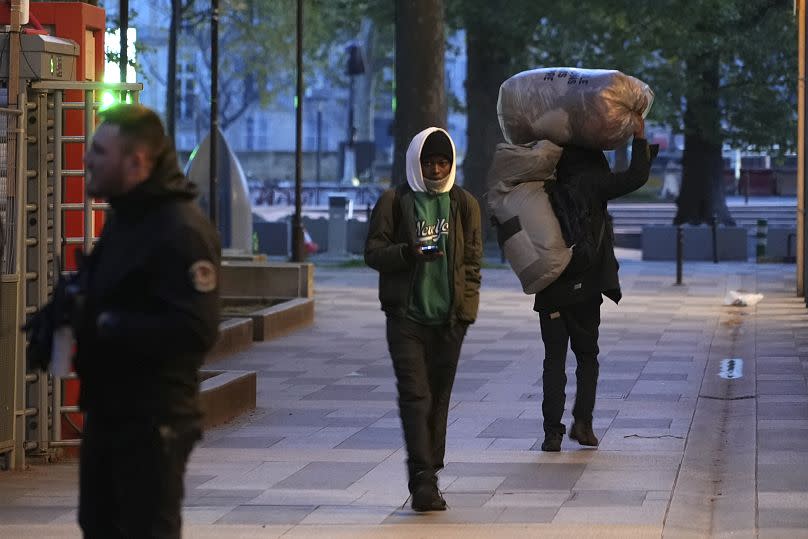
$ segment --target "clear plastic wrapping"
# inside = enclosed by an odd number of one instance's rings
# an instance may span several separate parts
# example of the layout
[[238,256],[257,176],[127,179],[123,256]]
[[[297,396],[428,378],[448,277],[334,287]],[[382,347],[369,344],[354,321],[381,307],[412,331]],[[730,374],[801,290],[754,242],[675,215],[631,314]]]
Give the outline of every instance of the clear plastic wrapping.
[[518,73],[505,81],[500,88],[497,109],[501,129],[506,140],[514,145],[545,139],[562,146],[570,144],[603,150],[613,149],[625,144],[634,132],[636,113],[645,117],[653,104],[654,94],[648,85],[636,78],[614,70],[599,70],[568,68],[542,68]]

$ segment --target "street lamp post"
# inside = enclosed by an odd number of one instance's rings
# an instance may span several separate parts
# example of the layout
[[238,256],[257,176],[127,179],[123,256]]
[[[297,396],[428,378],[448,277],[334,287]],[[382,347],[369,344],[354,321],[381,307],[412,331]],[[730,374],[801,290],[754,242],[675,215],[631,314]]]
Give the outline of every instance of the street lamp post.
[[316,126],[316,183],[319,185],[321,181],[321,163],[322,141],[322,101],[318,101],[317,107]]
[[306,88],[306,96],[308,101],[316,103],[316,113],[315,117],[316,125],[316,132],[315,149],[316,153],[315,168],[315,181],[318,186],[321,182],[321,177],[322,131],[322,113],[323,103],[327,98],[322,87],[315,88]]
[[217,160],[218,142],[218,60],[219,0],[211,0],[211,67],[210,130],[210,162],[209,201],[210,205],[209,212],[210,218],[213,224],[218,226],[219,209],[218,184],[218,164]]
[[295,212],[293,217],[292,238],[292,262],[303,262],[305,257],[304,244],[304,230],[302,220],[302,118],[303,96],[303,77],[302,73],[303,65],[303,5],[302,0],[297,0],[296,41],[296,61],[297,73],[295,107],[296,135],[295,166]]
[[343,177],[343,181],[351,182],[356,171],[355,150],[354,144],[355,140],[354,115],[354,80],[356,76],[364,74],[365,70],[361,48],[355,44],[350,44],[347,49],[348,58],[346,68],[346,73],[349,77],[348,129],[346,138]]
[[806,200],[806,183],[808,164],[808,136],[806,136],[806,121],[808,113],[808,93],[806,89],[806,74],[808,74],[808,23],[808,12],[806,12],[806,0],[800,0],[795,3],[798,31],[798,144],[797,207],[797,231],[796,276],[797,294],[803,297],[808,305],[808,264],[806,264],[806,254],[808,254],[808,221],[805,216]]
[[119,67],[120,71],[120,82],[127,82],[128,56],[128,38],[129,16],[129,0],[120,0],[119,5],[119,26],[120,48],[119,55],[120,63]]
[[179,31],[181,15],[181,9],[180,0],[171,0],[172,10],[169,33],[168,56],[166,108],[166,129],[170,138],[174,141],[176,134],[176,95],[177,79],[176,75],[178,35]]
[[348,116],[348,128],[346,136],[346,143],[349,148],[353,148],[355,138],[354,133],[354,76],[350,76],[349,83],[349,93]]

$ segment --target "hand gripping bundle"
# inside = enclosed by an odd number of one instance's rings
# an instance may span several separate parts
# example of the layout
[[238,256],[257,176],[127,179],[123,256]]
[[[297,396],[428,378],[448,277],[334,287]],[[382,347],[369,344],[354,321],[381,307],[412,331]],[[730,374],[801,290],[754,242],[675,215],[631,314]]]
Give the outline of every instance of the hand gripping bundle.
[[637,79],[617,71],[569,68],[542,68],[518,73],[505,81],[500,88],[497,109],[501,129],[506,140],[514,145],[545,139],[562,146],[569,144],[604,150],[614,149],[626,143],[634,132],[635,114],[646,116],[653,102],[654,94],[648,85]]

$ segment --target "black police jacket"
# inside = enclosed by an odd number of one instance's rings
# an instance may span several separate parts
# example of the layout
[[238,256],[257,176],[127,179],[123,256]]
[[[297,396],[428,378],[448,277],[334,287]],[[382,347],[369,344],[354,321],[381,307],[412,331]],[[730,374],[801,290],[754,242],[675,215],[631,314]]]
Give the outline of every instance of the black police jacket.
[[574,146],[565,146],[557,167],[558,181],[577,181],[584,191],[580,195],[586,199],[592,218],[593,231],[604,230],[599,259],[587,270],[579,274],[564,273],[555,281],[535,296],[534,311],[551,310],[593,299],[603,294],[617,303],[622,297],[618,276],[619,265],[614,254],[614,234],[611,217],[606,209],[608,201],[630,193],[643,186],[648,180],[652,161],[659,148],[655,145],[649,146],[645,139],[634,139],[632,149],[632,158],[629,168],[623,172],[613,173],[603,152]]
[[167,151],[159,160],[150,178],[126,195],[110,201],[112,209],[99,240],[91,253],[83,262],[77,279],[84,297],[83,308],[74,323],[77,341],[76,369],[80,379],[80,407],[100,419],[169,420],[173,418],[199,417],[199,369],[206,353],[216,342],[220,314],[218,284],[221,251],[217,233],[196,204],[196,187],[179,171],[174,151]]

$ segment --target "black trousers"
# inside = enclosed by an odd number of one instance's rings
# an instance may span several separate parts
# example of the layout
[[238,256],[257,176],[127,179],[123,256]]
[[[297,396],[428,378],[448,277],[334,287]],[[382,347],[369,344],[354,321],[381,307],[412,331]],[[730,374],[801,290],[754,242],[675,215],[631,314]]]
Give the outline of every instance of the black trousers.
[[89,412],[86,417],[80,452],[80,481],[79,522],[85,539],[103,538],[108,539],[179,539],[181,535],[181,505],[184,492],[183,481],[187,461],[194,444],[202,436],[197,420],[157,424],[145,421],[135,422],[101,420]]
[[408,457],[409,488],[411,493],[415,486],[414,480],[417,473],[425,471],[431,474],[443,468],[444,464],[448,412],[451,392],[456,372],[461,346],[467,330],[467,324],[458,323],[453,325],[427,326],[411,320],[387,316],[387,339],[397,381],[399,409]]
[[545,356],[543,364],[543,394],[542,409],[544,421],[543,425],[545,432],[564,432],[564,426],[561,422],[566,400],[565,388],[567,380],[565,366],[568,344],[570,344],[577,361],[576,376],[577,387],[573,415],[576,421],[591,422],[594,410],[599,369],[598,356],[599,351],[598,344],[601,298],[599,294],[594,299],[553,310],[541,310],[539,314],[542,338],[545,349]]

